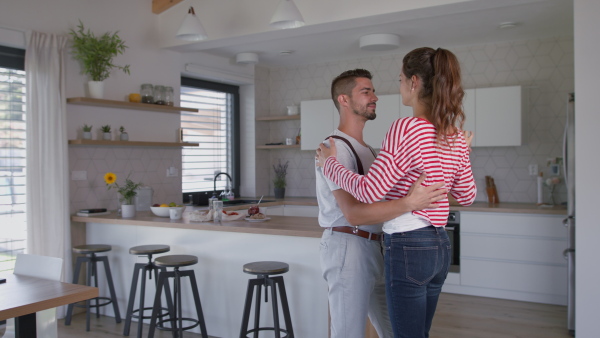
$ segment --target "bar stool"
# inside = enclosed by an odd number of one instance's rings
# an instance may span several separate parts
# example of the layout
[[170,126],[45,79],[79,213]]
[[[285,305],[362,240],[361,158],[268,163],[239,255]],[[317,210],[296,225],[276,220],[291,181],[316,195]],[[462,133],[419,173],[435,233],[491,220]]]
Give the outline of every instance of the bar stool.
[[[254,333],[254,337],[257,338],[259,331],[273,330],[276,338],[281,338],[281,331],[288,334],[284,337],[293,338],[294,336],[290,313],[285,288],[284,281],[282,276],[270,277],[270,275],[282,274],[289,271],[289,266],[287,263],[272,261],[261,261],[257,262],[248,263],[243,266],[243,272],[250,274],[257,275],[257,279],[249,279],[243,317],[240,338],[245,338],[250,333]],[[260,311],[261,286],[265,286],[265,302],[268,302],[268,292],[267,288],[271,286],[271,293],[273,313],[274,327],[259,327]],[[279,321],[279,315],[277,301],[276,285],[279,285],[279,290],[286,329],[280,328]],[[254,288],[257,288],[254,321],[254,328],[249,330],[248,326]]]
[[[198,261],[197,256],[187,255],[169,255],[159,257],[154,260],[155,265],[159,267],[173,267],[173,271],[160,272],[159,274],[151,320],[148,338],[153,338],[156,327],[161,330],[172,331],[174,337],[182,337],[184,331],[200,326],[201,334],[203,338],[208,338],[195,276],[194,270],[179,271],[180,267],[195,265]],[[197,319],[189,318],[184,318],[182,314],[181,289],[181,277],[189,277],[197,315]],[[168,287],[168,278],[174,278],[174,300],[173,311],[170,316],[170,319],[158,319],[161,310],[160,300],[163,287],[166,291]],[[194,324],[184,327],[183,325],[183,320],[192,322]],[[171,328],[164,327],[164,322],[171,322]]]
[[[97,262],[103,262],[107,281],[109,287],[110,297],[98,297],[85,301],[85,305],[81,305],[74,303],[68,305],[67,313],[65,319],[65,325],[70,325],[74,306],[81,307],[85,307],[86,311],[86,331],[90,331],[90,307],[96,308],[96,315],[98,319],[100,315],[98,308],[112,303],[114,311],[116,323],[120,323],[121,319],[116,296],[111,272],[107,256],[96,256],[96,253],[112,251],[111,245],[97,244],[93,245],[87,245],[75,246],[72,250],[74,253],[87,255],[77,257],[76,266],[73,277],[73,284],[78,284],[81,267],[85,262],[87,271],[86,285],[91,286],[93,276],[95,287],[99,287],[97,273]],[[99,300],[105,300],[105,303],[99,303]],[[95,300],[95,305],[91,305],[92,300]]]
[[[123,336],[129,336],[131,322],[132,318],[138,318],[138,324],[137,337],[141,338],[143,329],[143,320],[152,318],[149,316],[144,316],[144,311],[153,309],[153,307],[144,307],[145,299],[146,275],[148,272],[148,277],[151,281],[153,273],[155,280],[155,286],[158,285],[158,273],[167,271],[165,267],[157,267],[152,261],[152,255],[155,254],[165,253],[170,251],[170,246],[166,245],[143,245],[133,247],[129,249],[129,253],[135,255],[145,255],[149,258],[147,263],[137,263],[135,264],[125,322]],[[167,309],[161,307],[161,309],[166,311],[157,316],[161,318],[168,315],[173,312],[173,308],[169,285],[165,289],[165,294],[167,301]],[[134,310],[134,306],[140,270],[142,272],[142,276],[139,300],[139,307]]]

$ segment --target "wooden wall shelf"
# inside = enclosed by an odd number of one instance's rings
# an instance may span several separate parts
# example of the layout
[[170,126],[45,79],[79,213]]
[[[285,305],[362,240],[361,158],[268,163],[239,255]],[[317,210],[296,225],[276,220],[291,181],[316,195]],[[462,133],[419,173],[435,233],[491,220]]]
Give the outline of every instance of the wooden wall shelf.
[[91,106],[115,108],[130,109],[148,111],[153,111],[169,113],[192,112],[197,114],[198,109],[187,108],[171,106],[150,104],[144,103],[139,103],[124,101],[97,99],[82,97],[75,97],[73,98],[67,98],[67,103],[77,105]]
[[299,114],[297,115],[288,115],[276,116],[272,116],[256,117],[256,121],[274,121],[293,120],[300,120],[300,116]]
[[300,145],[264,145],[260,146],[256,146],[256,149],[268,150],[275,149],[285,149],[300,148]]
[[114,146],[136,146],[159,147],[177,147],[198,146],[198,143],[189,143],[167,142],[127,141],[96,140],[89,140],[78,139],[74,140],[69,140],[68,143],[70,145],[91,145]]

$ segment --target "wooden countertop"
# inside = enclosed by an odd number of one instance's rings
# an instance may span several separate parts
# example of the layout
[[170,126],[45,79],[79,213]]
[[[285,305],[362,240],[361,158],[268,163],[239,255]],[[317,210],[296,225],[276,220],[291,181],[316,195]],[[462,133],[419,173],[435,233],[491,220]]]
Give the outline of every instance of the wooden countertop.
[[[270,220],[263,222],[249,222],[244,220],[234,221],[225,221],[220,224],[211,222],[193,222],[189,220],[189,212],[197,208],[188,207],[181,220],[170,220],[169,218],[157,217],[150,211],[138,211],[135,218],[123,218],[114,211],[109,215],[84,217],[75,215],[70,219],[75,222],[81,222],[136,225],[188,229],[262,234],[275,235],[309,237],[319,238],[323,234],[316,217],[279,216],[275,215],[269,216]],[[467,207],[451,205],[450,209],[458,211],[508,213],[546,214],[551,215],[566,215],[566,209],[560,206],[548,208],[544,207],[539,207],[534,204],[516,203],[501,203],[496,205],[480,202]],[[264,200],[270,200],[274,202],[261,202],[262,206],[292,205],[309,206],[318,206],[316,198],[286,198],[282,200],[276,200],[268,197]],[[225,207],[225,210],[242,210],[248,207],[244,205]]]
[[113,224],[122,224],[184,229],[235,232],[273,235],[294,236],[320,238],[322,234],[322,229],[319,225],[316,217],[273,216],[269,216],[269,220],[262,222],[249,222],[244,220],[234,221],[224,221],[220,223],[208,222],[194,222],[189,220],[189,212],[186,208],[182,219],[178,220],[172,220],[169,218],[157,217],[150,211],[138,211],[135,218],[129,218],[125,219],[113,212],[109,215],[81,217],[81,216],[72,216],[71,220],[77,222],[83,222]]

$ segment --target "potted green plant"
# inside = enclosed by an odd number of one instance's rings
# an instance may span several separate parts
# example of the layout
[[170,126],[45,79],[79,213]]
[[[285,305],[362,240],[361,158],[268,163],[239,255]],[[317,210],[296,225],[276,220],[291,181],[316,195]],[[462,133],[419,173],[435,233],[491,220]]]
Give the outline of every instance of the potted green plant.
[[129,141],[128,134],[123,126],[120,126],[119,130],[121,134],[120,135],[120,140],[123,141]]
[[103,98],[103,81],[109,77],[111,71],[116,68],[121,70],[127,74],[130,74],[129,65],[121,66],[113,64],[113,58],[118,55],[123,53],[127,47],[124,42],[119,36],[117,31],[111,34],[107,32],[100,36],[96,36],[89,29],[85,29],[83,24],[80,20],[76,30],[70,28],[70,34],[73,41],[72,45],[73,57],[81,62],[82,66],[82,73],[87,74],[90,78],[88,85],[89,93],[92,98]]
[[92,126],[93,125],[89,125],[85,124],[84,125],[82,128],[82,138],[85,139],[91,139],[92,137],[92,132],[91,134]]
[[123,218],[135,217],[136,210],[133,201],[134,197],[138,194],[136,190],[143,184],[133,182],[128,176],[125,180],[125,184],[121,186],[116,182],[117,178],[116,174],[109,172],[104,175],[104,179],[108,189],[115,188],[121,196],[118,200],[122,203],[121,208],[121,213]]
[[103,133],[103,140],[110,140],[112,139],[111,132],[111,126],[109,125],[100,126]]
[[281,163],[281,160],[278,160],[278,164],[273,166],[275,174],[275,177],[273,181],[274,185],[274,192],[275,198],[279,199],[283,199],[285,195],[286,179],[288,165],[289,161],[284,164]]

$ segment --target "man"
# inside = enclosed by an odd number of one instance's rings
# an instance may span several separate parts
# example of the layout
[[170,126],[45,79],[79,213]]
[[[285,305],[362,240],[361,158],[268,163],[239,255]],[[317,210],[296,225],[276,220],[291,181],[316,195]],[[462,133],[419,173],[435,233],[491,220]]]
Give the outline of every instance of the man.
[[[381,222],[394,218],[404,213],[425,208],[435,208],[434,202],[443,198],[445,191],[440,189],[442,184],[425,188],[420,184],[424,177],[419,179],[405,198],[371,204],[363,204],[322,175],[321,168],[316,168],[317,197],[319,205],[319,222],[324,231],[321,241],[321,264],[323,275],[329,286],[328,294],[331,320],[331,338],[363,338],[366,330],[366,320],[368,316],[380,337],[393,337],[386,301],[383,259],[381,244]],[[369,71],[362,69],[345,71],[332,81],[331,90],[332,98],[340,115],[339,127],[332,134],[336,143],[338,161],[349,169],[362,174],[368,171],[376,156],[372,148],[365,144],[363,138],[363,131],[366,121],[375,119],[377,97],[371,81],[372,76]]]

